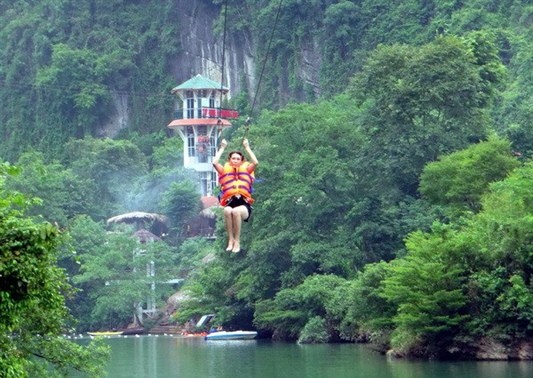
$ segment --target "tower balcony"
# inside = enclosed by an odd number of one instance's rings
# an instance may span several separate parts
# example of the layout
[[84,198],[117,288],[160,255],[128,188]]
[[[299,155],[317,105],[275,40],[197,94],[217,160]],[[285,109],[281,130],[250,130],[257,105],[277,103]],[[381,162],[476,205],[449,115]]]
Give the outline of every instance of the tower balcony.
[[193,109],[195,108],[185,110],[179,109],[174,112],[174,119],[220,119],[235,119],[239,117],[239,111],[232,109],[223,109],[217,108],[201,107],[203,108]]

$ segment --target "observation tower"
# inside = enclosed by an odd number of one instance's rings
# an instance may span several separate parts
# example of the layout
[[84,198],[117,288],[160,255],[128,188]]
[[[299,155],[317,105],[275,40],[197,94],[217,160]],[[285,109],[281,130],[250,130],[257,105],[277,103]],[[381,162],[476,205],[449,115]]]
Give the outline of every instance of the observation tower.
[[217,184],[217,175],[212,166],[212,161],[216,153],[219,138],[223,129],[232,126],[229,120],[239,116],[238,112],[234,110],[221,108],[222,97],[228,94],[229,90],[220,84],[201,75],[197,75],[172,89],[172,93],[176,94],[180,100],[173,120],[168,127],[177,131],[183,142],[183,159],[185,168],[192,169],[198,172],[201,196],[213,196],[213,190]]

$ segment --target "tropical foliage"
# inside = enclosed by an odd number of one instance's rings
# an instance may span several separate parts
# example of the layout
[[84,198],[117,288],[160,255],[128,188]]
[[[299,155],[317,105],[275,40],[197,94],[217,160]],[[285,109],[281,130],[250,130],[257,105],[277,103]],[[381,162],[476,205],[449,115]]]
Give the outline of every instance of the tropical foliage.
[[[478,34],[464,38],[442,37],[419,50],[420,61],[405,60],[403,47],[377,49],[355,80],[349,93],[312,105],[292,105],[276,113],[264,113],[255,130],[257,142],[256,150],[261,159],[254,214],[261,226],[252,225],[248,249],[242,257],[222,256],[199,270],[188,285],[194,298],[184,314],[212,310],[226,323],[243,322],[236,317],[248,314],[256,326],[276,337],[312,342],[322,339],[322,328],[328,331],[328,339],[367,340],[392,346],[399,352],[418,355],[444,356],[451,345],[465,353],[470,353],[474,340],[482,336],[527,337],[531,331],[518,326],[519,318],[509,320],[513,327],[479,329],[476,305],[481,284],[476,280],[488,279],[482,266],[494,266],[502,276],[493,290],[494,295],[503,295],[504,283],[512,277],[513,292],[531,295],[530,273],[517,277],[483,252],[497,248],[484,242],[498,226],[474,233],[473,228],[490,208],[486,202],[495,182],[507,182],[508,175],[522,166],[507,140],[493,136],[488,111],[497,86],[502,78],[498,75],[480,75],[480,60],[470,48],[474,37],[479,51],[490,51],[490,46],[482,49],[481,44],[490,42]],[[527,256],[528,240],[520,239],[518,256]],[[446,74],[445,70],[460,65],[462,87],[455,79],[459,72]],[[501,73],[502,66],[487,60],[485,64]],[[412,77],[416,78],[402,93],[400,86]],[[324,289],[327,295],[314,295],[313,287]],[[441,92],[434,98],[421,95],[434,90]],[[441,98],[454,100],[450,109]],[[329,277],[342,280],[329,286]],[[517,215],[527,223],[526,211]],[[438,88],[434,84],[433,74],[439,77]],[[493,297],[482,306],[491,306]],[[360,93],[362,101],[352,101]],[[317,330],[316,339],[309,330]],[[467,94],[472,85],[478,88]]]
[[103,372],[102,362],[107,358],[107,347],[96,342],[84,347],[60,336],[68,331],[68,310],[65,304],[65,296],[72,296],[72,288],[67,282],[65,272],[57,266],[58,248],[61,238],[59,230],[49,223],[37,223],[25,214],[25,209],[35,201],[19,193],[7,190],[4,185],[7,175],[17,174],[17,168],[3,164],[0,168],[0,280],[1,285],[0,298],[0,364],[2,368],[1,376],[11,378],[37,376],[58,372],[65,376],[74,369],[99,377]]
[[[225,254],[223,222],[217,223],[217,241],[185,238],[184,227],[201,208],[193,174],[181,168],[181,143],[163,131],[172,110],[172,97],[166,94],[173,85],[171,61],[181,53],[177,7],[175,1],[0,1],[0,158],[14,163],[0,165],[0,279],[1,377],[33,376],[56,365],[64,375],[72,367],[98,376],[105,351],[99,344],[86,349],[56,337],[72,326],[78,331],[125,326],[149,298],[160,306],[177,287],[166,283],[185,278],[186,301],[172,317],[179,322],[214,312],[220,325],[257,328],[265,335],[307,343],[335,341],[368,341],[407,355],[447,357],[454,353],[473,357],[478,339],[523,341],[533,337],[533,242],[532,89],[531,6],[522,1],[315,1],[229,1],[227,15],[243,15],[229,25],[231,36],[242,39],[247,32],[255,42],[257,62],[265,62],[265,70],[253,73],[263,79],[257,90],[261,112],[248,131],[239,120],[225,136],[236,149],[246,134],[259,160],[253,218],[244,227],[242,254]],[[170,223],[162,239],[141,245],[130,227],[113,228],[105,221],[120,213],[137,211],[162,214]],[[240,110],[252,111],[252,89],[232,94]],[[309,81],[302,67],[307,59],[320,61],[320,71]],[[221,15],[214,32],[221,33],[223,1],[201,2]],[[100,137],[114,127],[114,139]]]

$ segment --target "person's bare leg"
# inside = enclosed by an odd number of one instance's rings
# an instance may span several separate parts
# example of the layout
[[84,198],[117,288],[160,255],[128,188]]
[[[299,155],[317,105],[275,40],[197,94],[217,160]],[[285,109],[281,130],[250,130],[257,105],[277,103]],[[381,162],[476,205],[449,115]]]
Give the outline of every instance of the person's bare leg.
[[226,250],[227,251],[232,251],[234,247],[234,243],[235,239],[234,237],[233,216],[232,214],[233,212],[231,207],[224,207],[224,217],[228,238],[228,244]]
[[242,221],[248,217],[248,211],[246,207],[242,205],[233,209],[232,215],[233,223],[234,240],[232,252],[236,253],[240,251],[240,237],[241,231]]

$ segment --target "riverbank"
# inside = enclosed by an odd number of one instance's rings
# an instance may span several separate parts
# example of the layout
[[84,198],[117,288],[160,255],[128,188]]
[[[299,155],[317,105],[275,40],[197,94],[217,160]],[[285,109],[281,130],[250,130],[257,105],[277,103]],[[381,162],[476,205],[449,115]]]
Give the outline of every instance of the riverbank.
[[443,350],[430,352],[421,348],[417,350],[411,350],[407,353],[397,351],[393,349],[385,350],[374,345],[371,349],[376,350],[386,355],[390,358],[405,359],[417,358],[444,360],[466,360],[489,361],[533,361],[533,338],[521,340],[510,340],[506,342],[487,337],[480,339],[477,343],[468,345],[461,347],[454,346]]

